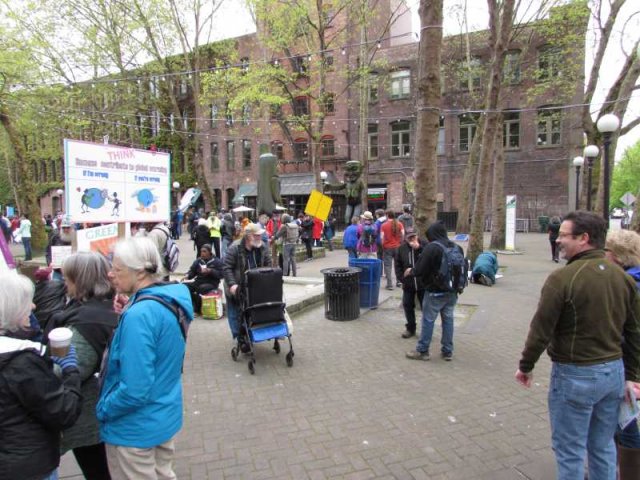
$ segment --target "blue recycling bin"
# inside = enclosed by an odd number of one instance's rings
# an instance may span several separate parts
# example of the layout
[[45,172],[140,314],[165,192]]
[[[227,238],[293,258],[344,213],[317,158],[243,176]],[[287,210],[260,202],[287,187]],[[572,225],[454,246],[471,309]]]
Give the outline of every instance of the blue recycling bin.
[[382,261],[378,259],[371,259],[349,258],[349,267],[356,267],[361,269],[359,280],[360,292],[360,308],[377,308],[378,304],[380,286],[380,282],[382,270]]

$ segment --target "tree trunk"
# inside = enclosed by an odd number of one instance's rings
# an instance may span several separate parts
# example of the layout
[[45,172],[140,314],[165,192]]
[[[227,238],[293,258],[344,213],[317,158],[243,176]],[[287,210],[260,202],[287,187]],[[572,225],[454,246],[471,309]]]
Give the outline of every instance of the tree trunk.
[[504,0],[501,15],[496,0],[488,0],[490,20],[490,33],[492,49],[493,50],[485,106],[487,110],[483,134],[483,145],[481,152],[478,179],[478,186],[467,255],[473,263],[484,247],[483,235],[486,200],[488,195],[489,169],[491,161],[492,147],[494,143],[500,115],[497,110],[501,87],[503,64],[513,19],[513,12],[515,0]]
[[[21,213],[28,213],[32,223],[32,245],[36,248],[44,248],[47,243],[46,233],[44,229],[44,225],[41,220],[42,216],[37,194],[33,180],[31,166],[31,162],[28,160],[24,145],[9,116],[4,105],[0,102],[0,122],[3,126],[7,134],[9,141],[13,148],[16,158],[15,165],[12,166],[16,174],[15,179],[11,178],[12,185],[16,181],[19,183],[13,187],[18,192],[18,204],[22,206]],[[8,155],[7,157],[8,162],[11,162]]]
[[480,152],[482,140],[482,131],[484,127],[484,117],[481,117],[476,130],[476,134],[473,139],[469,153],[461,190],[460,205],[458,210],[458,214],[456,230],[457,233],[469,233],[470,229],[470,212],[473,211],[475,203],[475,194],[477,182],[477,176]]
[[417,117],[416,138],[414,155],[415,161],[415,187],[416,201],[415,215],[417,230],[423,232],[437,217],[437,145],[441,97],[441,85],[440,72],[442,41],[443,0],[420,0],[419,12],[421,25],[432,27],[423,29],[419,45],[418,61],[417,100]]
[[[361,177],[364,185],[361,197],[362,212],[368,210],[368,174],[369,170],[368,157],[368,124],[367,120],[369,111],[368,106],[368,88],[369,78],[367,66],[363,64],[364,60],[367,56],[367,48],[366,41],[367,37],[366,30],[366,22],[362,21],[361,23],[359,56],[361,60],[360,68],[361,72],[359,84],[359,121],[358,142],[360,155],[359,158],[363,168]],[[368,6],[367,0],[361,0],[362,17],[364,18],[364,11]]]
[[[501,250],[505,248],[505,222],[506,224],[505,211],[504,182],[504,168],[503,129],[498,127],[493,147],[494,155],[492,197],[492,225],[490,247],[491,250]],[[498,125],[502,125],[502,114],[498,120]]]

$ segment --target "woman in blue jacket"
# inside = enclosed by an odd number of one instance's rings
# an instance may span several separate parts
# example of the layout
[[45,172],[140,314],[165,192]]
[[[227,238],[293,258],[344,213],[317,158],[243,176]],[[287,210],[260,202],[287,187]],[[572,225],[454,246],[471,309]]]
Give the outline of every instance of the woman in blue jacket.
[[357,258],[357,249],[358,235],[357,237],[358,230],[359,218],[354,216],[351,220],[351,224],[345,230],[343,237],[343,247],[347,250],[349,258]]
[[185,285],[156,283],[163,277],[162,261],[156,246],[150,239],[142,237],[125,240],[118,243],[115,249],[111,279],[118,293],[129,296],[112,339],[107,359],[101,372],[102,388],[96,411],[102,439],[106,445],[108,464],[113,478],[142,479],[174,479],[173,466],[174,438],[182,426],[182,397],[181,374],[185,348],[185,324],[193,320],[193,309],[188,289]]

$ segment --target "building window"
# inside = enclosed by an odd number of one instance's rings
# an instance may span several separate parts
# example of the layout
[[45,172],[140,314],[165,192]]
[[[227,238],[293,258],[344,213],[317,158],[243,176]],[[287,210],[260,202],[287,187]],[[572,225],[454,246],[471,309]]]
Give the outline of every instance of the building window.
[[188,92],[188,86],[187,79],[184,78],[180,80],[180,94],[182,95],[186,95]]
[[437,149],[437,155],[445,155],[445,117],[440,115],[439,122],[438,138]]
[[542,108],[537,111],[537,146],[542,147],[555,146],[560,145],[561,137],[561,111],[558,109]]
[[307,76],[309,67],[308,60],[307,56],[297,56],[292,59],[292,63],[294,72],[302,76]]
[[516,84],[520,82],[521,78],[521,52],[518,50],[511,50],[506,53],[503,72],[503,79],[505,83],[510,84]]
[[391,86],[390,99],[402,99],[409,98],[410,94],[410,69],[404,69],[391,73]]
[[391,124],[391,157],[408,157],[410,154],[410,123],[407,121],[399,121]]
[[183,126],[183,130],[186,132],[188,132],[189,128],[189,111],[188,109],[184,109],[183,113],[182,111]]
[[249,168],[251,167],[251,163],[252,147],[251,140],[244,139],[243,141],[242,139],[242,150],[243,168]]
[[326,115],[330,116],[335,114],[335,94],[333,93],[325,93],[324,110],[325,115]]
[[218,117],[218,109],[217,105],[213,104],[211,106],[211,128],[216,128]]
[[545,81],[560,76],[560,71],[561,53],[558,47],[544,46],[538,50],[538,64],[537,79],[540,81]]
[[219,158],[218,143],[216,142],[211,142],[210,146],[211,158],[210,168],[211,172],[215,172],[219,170]]
[[234,122],[233,115],[228,101],[225,106],[225,123],[227,127],[232,127]]
[[284,154],[283,143],[280,141],[273,141],[271,144],[271,153],[279,160],[284,160]]
[[294,115],[298,116],[302,116],[309,115],[309,105],[308,98],[304,96],[294,98],[293,108],[294,112]]
[[45,160],[44,159],[41,163],[40,174],[42,184],[43,183],[47,182],[47,165]]
[[50,160],[50,164],[51,180],[53,181],[57,181],[58,178],[57,177],[58,169],[57,171],[55,160],[51,159],[53,160]]
[[248,57],[244,57],[240,59],[240,62],[242,73],[245,74],[248,72],[249,68],[249,59]]
[[227,164],[227,171],[231,171],[235,169],[235,142],[233,141],[228,141],[226,142]]
[[503,146],[505,150],[514,150],[520,148],[520,116],[519,112],[507,111],[503,113]]
[[378,157],[378,124],[372,123],[374,124],[368,124],[368,139],[367,143],[368,153],[368,159],[377,159]]
[[463,61],[460,66],[460,83],[459,85],[461,90],[476,89],[480,87],[483,68],[482,62],[480,58],[472,57],[469,62]]
[[476,133],[478,118],[477,114],[471,114],[467,113],[459,116],[459,152],[468,152],[470,148]]
[[379,98],[379,80],[378,75],[370,75],[368,81],[368,103],[376,103]]
[[321,153],[322,157],[335,157],[335,140],[333,136],[326,136],[321,139]]
[[278,120],[281,116],[282,110],[280,105],[273,105],[273,104],[269,106],[270,119],[273,120]]
[[175,117],[173,113],[171,113],[169,117],[169,122],[170,130],[172,134],[175,133]]
[[298,161],[308,161],[309,157],[309,153],[308,142],[306,139],[300,138],[294,141],[293,147],[295,159]]
[[242,122],[245,126],[250,124],[251,107],[247,104],[243,104],[242,115]]
[[326,52],[324,55],[324,65],[326,70],[329,71],[333,71],[334,69],[334,58],[332,53]]

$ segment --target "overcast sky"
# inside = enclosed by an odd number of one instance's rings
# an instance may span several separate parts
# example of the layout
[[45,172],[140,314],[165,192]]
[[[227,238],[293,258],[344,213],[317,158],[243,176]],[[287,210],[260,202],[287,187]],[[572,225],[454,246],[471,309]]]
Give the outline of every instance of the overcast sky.
[[[607,51],[605,63],[600,78],[596,95],[593,104],[596,112],[598,102],[601,102],[617,74],[624,57],[621,48],[629,49],[640,36],[640,15],[631,15],[639,10],[636,2],[628,0],[620,15],[621,20],[631,19],[625,28],[625,35],[622,39],[621,30],[624,22],[619,20],[615,30],[615,41],[610,42],[611,48]],[[250,16],[244,7],[244,2],[237,0],[226,0],[222,7],[218,18],[223,20],[217,30],[217,39],[232,37],[254,32],[255,28]],[[445,34],[454,34],[460,32],[463,14],[462,7],[464,0],[445,0],[444,25]],[[488,22],[487,8],[485,2],[481,0],[468,0],[467,5],[467,14],[470,31],[483,29],[487,28]],[[621,157],[625,148],[632,145],[640,139],[640,126],[633,130],[619,141],[616,156],[617,160]],[[590,70],[592,61],[594,38],[594,27],[592,18],[586,42],[587,53],[586,57],[585,76]],[[626,122],[640,115],[640,91],[636,91],[627,111]],[[415,31],[419,31],[419,20],[417,14],[417,7],[420,0],[406,0],[414,12]],[[521,3],[528,5],[528,12],[521,12],[521,17],[531,18],[535,0],[526,0]]]

